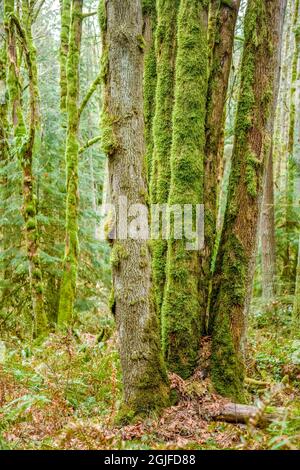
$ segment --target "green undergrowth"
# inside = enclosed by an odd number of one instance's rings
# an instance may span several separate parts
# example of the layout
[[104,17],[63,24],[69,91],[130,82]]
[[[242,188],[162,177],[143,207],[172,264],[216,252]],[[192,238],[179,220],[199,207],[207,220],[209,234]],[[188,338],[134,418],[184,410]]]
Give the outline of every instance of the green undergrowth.
[[[168,409],[161,423],[158,416],[152,416],[123,427],[116,425],[122,397],[122,383],[116,336],[111,324],[96,334],[87,333],[77,330],[64,335],[53,334],[43,342],[29,343],[25,345],[15,337],[5,343],[6,352],[0,354],[0,450],[17,449],[113,449],[133,450],[138,449],[175,449],[198,450],[227,449],[278,449],[282,450],[300,448],[300,340],[293,334],[290,304],[279,301],[267,309],[260,301],[255,301],[251,312],[247,350],[247,370],[246,399],[249,404],[259,402],[268,410],[283,408],[284,412],[281,418],[266,429],[244,425],[234,425],[221,422],[209,422],[196,416],[190,400]],[[181,418],[184,411],[186,418]]]

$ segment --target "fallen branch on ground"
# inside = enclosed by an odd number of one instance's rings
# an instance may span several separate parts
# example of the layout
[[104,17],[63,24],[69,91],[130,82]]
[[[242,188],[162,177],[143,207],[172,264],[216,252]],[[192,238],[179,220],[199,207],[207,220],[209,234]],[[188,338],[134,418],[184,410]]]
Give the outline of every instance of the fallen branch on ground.
[[[226,403],[222,408],[220,412],[213,417],[213,419],[219,421],[219,420],[234,423],[248,424],[249,421],[253,418],[255,419],[260,412],[259,408],[255,406],[237,404],[231,403]],[[266,412],[261,415],[259,420],[257,424],[260,427],[265,427],[275,421],[280,419],[283,415],[283,408],[278,408],[273,412]]]

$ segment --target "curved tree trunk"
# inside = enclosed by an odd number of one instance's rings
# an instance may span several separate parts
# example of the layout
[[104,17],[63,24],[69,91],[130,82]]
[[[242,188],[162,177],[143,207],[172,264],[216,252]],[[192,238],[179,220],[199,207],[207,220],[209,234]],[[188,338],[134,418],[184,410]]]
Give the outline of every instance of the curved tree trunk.
[[[107,0],[100,3],[100,22],[103,34],[104,83],[104,102],[102,118],[102,146],[109,159],[110,200],[116,211],[115,230],[119,231],[122,213],[120,197],[127,197],[128,209],[134,204],[146,205],[146,176],[144,168],[145,145],[144,137],[143,100],[143,76],[144,50],[142,37],[143,21],[141,1]],[[119,335],[120,352],[124,387],[124,418],[158,409],[166,405],[169,398],[168,382],[161,352],[158,322],[154,306],[151,279],[151,259],[147,240],[122,234],[113,242],[112,263],[113,273],[114,307]]]

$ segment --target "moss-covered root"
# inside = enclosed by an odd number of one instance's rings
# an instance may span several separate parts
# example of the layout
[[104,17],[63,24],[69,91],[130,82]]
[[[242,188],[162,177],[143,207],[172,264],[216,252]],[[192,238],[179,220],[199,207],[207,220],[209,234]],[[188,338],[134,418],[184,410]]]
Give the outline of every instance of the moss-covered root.
[[76,289],[76,285],[78,266],[79,249],[78,236],[78,207],[79,203],[78,188],[78,162],[79,148],[78,135],[79,115],[78,106],[79,84],[79,68],[82,25],[82,16],[83,0],[73,0],[72,9],[69,44],[68,49],[67,72],[68,91],[67,98],[67,109],[68,121],[65,160],[66,158],[67,188],[66,215],[66,231],[65,254],[60,294],[58,317],[58,327],[63,328],[67,327],[72,319]]
[[[159,0],[157,6],[158,22],[156,32],[156,52],[157,68],[156,109],[153,125],[153,154],[152,169],[150,184],[150,192],[151,202],[155,204],[162,204],[168,202],[171,175],[170,174],[170,161],[172,141],[172,116],[174,100],[174,84],[176,51],[177,39],[177,17],[179,5],[179,0]],[[160,316],[166,278],[167,241],[163,240],[158,240],[153,242],[153,276],[155,288],[155,295],[158,312]]]
[[245,18],[245,44],[242,62],[240,92],[235,129],[235,139],[224,226],[218,253],[213,284],[211,308],[212,348],[211,368],[213,381],[217,391],[235,400],[243,399],[244,362],[244,347],[247,315],[251,293],[254,272],[258,223],[260,218],[263,181],[270,152],[271,135],[275,111],[276,89],[276,82],[278,71],[278,48],[280,44],[281,18],[281,0],[270,2],[266,0],[249,0]]
[[[203,204],[203,177],[205,130],[205,117],[207,82],[208,54],[207,41],[207,2],[196,0],[181,0],[178,17],[178,49],[176,62],[175,99],[173,118],[173,138],[171,156],[171,180],[169,200],[169,205],[180,204]],[[168,244],[167,267],[167,280],[162,311],[162,331],[164,352],[170,369],[185,378],[192,374],[197,360],[201,330],[201,318],[205,311],[205,306],[202,301],[200,280],[200,260],[199,251],[186,251],[186,240],[177,240],[171,239]]]

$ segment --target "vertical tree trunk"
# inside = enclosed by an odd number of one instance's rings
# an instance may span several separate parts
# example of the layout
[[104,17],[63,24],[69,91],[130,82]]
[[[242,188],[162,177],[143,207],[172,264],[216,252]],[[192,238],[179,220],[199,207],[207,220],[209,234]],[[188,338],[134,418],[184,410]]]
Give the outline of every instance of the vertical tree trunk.
[[[177,33],[177,17],[179,0],[159,0],[157,5],[158,21],[156,33],[157,86],[156,93],[156,109],[153,126],[154,150],[153,149],[152,171],[150,183],[150,195],[151,203],[156,204],[166,204],[168,200],[170,185],[170,158],[172,142],[172,116],[174,100],[174,90],[175,68]],[[152,245],[153,249],[153,275],[155,290],[155,297],[157,309],[160,317],[166,278],[166,269],[167,241],[162,239],[153,241]]]
[[213,289],[212,305],[213,323],[212,354],[211,362],[213,382],[218,392],[235,399],[243,399],[244,365],[244,343],[247,311],[251,295],[256,250],[257,232],[260,215],[263,181],[271,145],[271,125],[270,118],[273,108],[278,64],[277,55],[279,44],[281,17],[281,0],[249,0],[245,20],[245,40],[242,65],[241,85],[235,131],[235,138],[229,187],[228,199],[222,236],[217,261]]
[[71,0],[60,0],[61,14],[61,25],[60,48],[60,81],[61,101],[60,105],[62,112],[66,112],[67,106],[67,64],[69,41],[70,24],[71,14]]
[[[219,8],[217,9],[214,1],[212,15],[214,19],[213,24],[210,28],[214,28],[214,39],[210,40],[212,46],[210,74],[208,84],[206,127],[205,164],[204,195],[205,193],[205,252],[203,262],[203,294],[208,304],[209,286],[209,282],[211,278],[212,257],[216,236],[217,217],[219,185],[219,171],[223,150],[224,113],[231,67],[235,28],[239,9],[240,1],[236,0],[229,3],[220,2]],[[202,320],[205,321],[205,313]],[[205,324],[202,329],[205,330]],[[209,311],[209,303],[207,309]]]
[[298,330],[296,331],[299,331],[300,318],[300,238],[299,236],[298,255],[297,265],[296,276],[296,280],[295,291],[293,309],[293,319],[295,326]]
[[82,29],[82,18],[83,0],[72,0],[72,4],[70,30],[67,65],[67,115],[68,119],[66,143],[66,182],[67,190],[66,213],[66,228],[65,255],[61,285],[58,316],[58,326],[61,328],[67,327],[72,319],[74,304],[76,293],[76,287],[78,268],[79,249],[78,234],[78,209],[79,203],[78,170],[79,143],[78,139],[79,113],[78,99],[79,95],[79,71],[80,53]]
[[[1,192],[2,197],[6,195],[7,189],[7,182],[8,180],[6,170],[5,168],[9,159],[8,134],[8,111],[7,88],[6,83],[7,61],[7,53],[6,40],[4,28],[4,25],[1,25],[0,30],[0,162],[1,176],[0,180]],[[0,307],[7,294],[7,289],[4,287],[7,281],[8,269],[8,264],[6,260],[2,260],[3,264],[1,272],[1,281],[3,284],[3,288],[1,289],[0,302]],[[9,233],[4,223],[1,227],[0,236],[0,250],[3,254],[8,247],[9,239]]]
[[[102,146],[108,157],[109,163],[110,201],[116,209],[116,231],[120,223],[120,197],[126,197],[129,209],[132,204],[146,204],[146,175],[144,169],[145,150],[143,108],[143,65],[144,59],[142,38],[143,22],[141,0],[109,0],[100,2],[100,22],[103,34],[104,80],[104,102],[102,116]],[[157,317],[154,306],[151,279],[151,262],[148,244],[146,240],[119,237],[113,244],[112,261],[115,311],[118,330],[124,389],[124,404],[123,411],[126,417],[160,408],[166,405],[169,396],[166,373],[161,353],[160,338]]]
[[274,196],[274,186],[273,163],[273,144],[272,146],[266,170],[266,180],[264,189],[262,213],[261,230],[262,268],[262,293],[264,302],[268,305],[274,298],[275,294],[276,255],[275,252],[275,220],[274,205],[275,201]]
[[153,147],[154,146],[153,139],[153,121],[155,113],[155,98],[157,78],[156,69],[155,38],[156,22],[157,18],[156,11],[156,0],[143,0],[143,14],[144,18],[143,35],[145,43],[145,55],[144,78],[144,105],[145,127],[146,155],[147,176],[148,184],[150,183],[152,163]]
[[[273,111],[270,117],[271,125],[271,131],[273,137],[266,169],[265,182],[263,191],[261,230],[262,262],[262,290],[263,298],[267,305],[274,299],[275,293],[276,257],[275,234],[275,208],[274,185],[274,167],[273,163],[274,135],[274,127],[280,82],[280,74],[281,70],[278,66],[277,73],[276,84],[274,96],[275,96]],[[282,3],[281,26],[280,35],[280,47],[278,50],[278,64],[281,60],[282,44],[283,28],[287,1],[283,0]]]
[[[173,115],[173,138],[171,154],[171,179],[169,199],[169,205],[180,205],[182,209],[184,204],[203,204],[205,125],[208,58],[207,49],[207,1],[189,0],[181,0],[178,15],[178,47],[175,72],[175,101]],[[188,251],[186,245],[186,239],[176,240],[172,235],[168,245],[167,266],[167,277],[165,293],[162,309],[162,327],[164,352],[170,369],[185,378],[192,374],[197,362],[201,331],[201,314],[205,309],[200,282],[200,256],[199,251]]]
[[[22,211],[25,222],[25,232],[26,245],[29,267],[29,274],[34,321],[34,336],[39,336],[47,332],[47,320],[44,303],[43,284],[39,253],[39,238],[37,218],[36,196],[34,186],[33,163],[33,152],[36,139],[36,132],[38,128],[38,92],[37,75],[36,52],[33,44],[31,31],[33,12],[28,0],[22,1],[22,17],[24,21],[24,28],[14,13],[14,0],[5,0],[6,27],[9,63],[8,82],[8,88],[12,120],[16,142],[16,147],[23,173],[22,185],[23,197],[23,204]],[[21,50],[24,55],[29,81],[29,125],[27,130],[24,122],[21,98],[20,70],[18,65],[16,45],[17,36]]]

